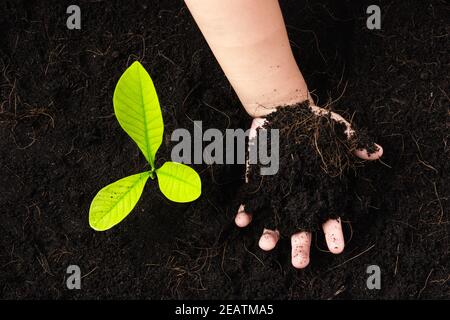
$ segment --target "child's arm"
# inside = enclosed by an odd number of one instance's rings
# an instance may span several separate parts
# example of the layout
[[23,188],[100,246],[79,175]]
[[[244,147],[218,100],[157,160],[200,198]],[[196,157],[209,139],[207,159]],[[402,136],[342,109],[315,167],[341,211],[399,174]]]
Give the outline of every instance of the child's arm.
[[291,105],[305,100],[309,98],[307,86],[293,56],[288,38],[286,29],[279,5],[278,0],[184,0],[215,56],[240,99],[247,112],[253,117],[262,117],[273,111],[273,107],[284,105]]

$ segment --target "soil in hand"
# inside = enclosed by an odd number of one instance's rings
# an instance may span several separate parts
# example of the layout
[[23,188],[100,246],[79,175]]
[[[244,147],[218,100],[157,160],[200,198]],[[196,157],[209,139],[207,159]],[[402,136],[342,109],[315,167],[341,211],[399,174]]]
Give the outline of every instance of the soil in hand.
[[[248,184],[244,185],[241,194],[241,198],[247,212],[252,213],[268,228],[277,229],[284,235],[288,236],[300,230],[313,231],[319,228],[321,224],[330,218],[336,218],[344,214],[350,195],[347,174],[355,173],[354,168],[362,165],[362,161],[352,155],[356,148],[365,148],[370,152],[376,151],[376,146],[364,132],[355,134],[349,139],[346,132],[347,126],[343,123],[337,122],[331,118],[331,112],[320,116],[313,113],[309,107],[309,103],[305,101],[297,105],[279,108],[278,111],[269,115],[263,127],[257,129],[257,136],[249,142],[249,154],[253,154],[257,146],[263,146],[267,140],[267,146],[273,159],[278,152],[279,158],[279,171],[274,174],[266,174],[262,170],[265,166],[259,160],[257,164],[250,164],[248,174]],[[273,132],[273,128],[278,130],[278,135]]]

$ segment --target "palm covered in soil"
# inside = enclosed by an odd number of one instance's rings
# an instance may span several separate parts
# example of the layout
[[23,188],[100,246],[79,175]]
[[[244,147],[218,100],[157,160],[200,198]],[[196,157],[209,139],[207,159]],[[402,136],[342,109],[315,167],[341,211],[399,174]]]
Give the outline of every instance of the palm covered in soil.
[[[364,160],[377,160],[384,154],[381,146],[372,143],[367,138],[357,134],[346,120],[338,114],[316,106],[305,103],[296,106],[283,108],[265,118],[255,118],[252,123],[250,138],[256,138],[258,130],[268,129],[275,126],[289,127],[288,131],[297,136],[280,134],[280,170],[276,176],[257,176],[258,166],[247,166],[247,191],[247,195],[243,197],[244,204],[241,205],[235,218],[236,226],[247,227],[255,215],[263,219],[264,228],[259,241],[259,247],[266,251],[274,249],[280,237],[280,233],[291,238],[291,261],[294,268],[304,268],[309,264],[312,230],[318,230],[317,225],[321,225],[329,251],[335,254],[341,253],[345,245],[340,216],[344,215],[344,203],[348,192],[344,176],[345,166],[351,167],[351,160],[347,156],[349,152],[358,158]],[[303,125],[289,124],[289,121],[298,120],[300,116],[302,124],[309,122],[309,127]],[[333,171],[333,162],[325,169],[328,158],[338,163]],[[326,139],[311,138],[317,132]],[[289,188],[288,200],[283,193]],[[312,178],[298,178],[304,174]],[[308,139],[297,139],[300,135]],[[312,146],[307,145],[313,140]],[[284,114],[277,117],[277,113]],[[289,161],[295,159],[294,164]],[[282,147],[287,144],[291,146]]]

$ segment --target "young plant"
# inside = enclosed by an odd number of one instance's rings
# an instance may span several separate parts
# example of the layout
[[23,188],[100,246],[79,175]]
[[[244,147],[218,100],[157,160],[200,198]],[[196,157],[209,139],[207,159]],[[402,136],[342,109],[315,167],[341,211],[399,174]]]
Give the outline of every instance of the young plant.
[[116,86],[113,98],[114,111],[120,125],[125,131],[136,143],[150,165],[150,170],[121,179],[101,189],[94,198],[91,204],[89,214],[89,223],[92,228],[98,231],[103,231],[109,229],[123,220],[132,210],[138,201],[148,178],[154,179],[156,174],[161,192],[171,201],[183,203],[193,201],[201,195],[201,179],[195,170],[183,164],[169,161],[164,163],[161,167],[155,169],[155,155],[162,142],[164,127],[162,115],[156,91],[151,78],[142,65],[136,61],[123,73]]

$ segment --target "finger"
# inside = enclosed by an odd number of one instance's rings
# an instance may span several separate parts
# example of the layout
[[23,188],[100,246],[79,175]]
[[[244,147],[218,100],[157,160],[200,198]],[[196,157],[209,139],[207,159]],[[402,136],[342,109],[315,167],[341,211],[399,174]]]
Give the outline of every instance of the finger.
[[252,219],[252,215],[248,213],[245,212],[243,204],[242,206],[241,204],[235,217],[235,222],[237,226],[242,228],[247,226],[251,223]]
[[311,232],[299,232],[291,236],[291,243],[292,249],[291,258],[292,264],[294,267],[299,269],[304,268],[309,264],[310,259],[309,254],[310,254],[311,236]]
[[322,225],[325,236],[326,242],[329,249],[331,253],[338,254],[343,251],[345,244],[340,217],[336,219],[329,219]]
[[354,151],[355,156],[356,156],[364,160],[376,160],[380,158],[383,154],[383,148],[379,145],[375,143],[376,151],[372,153],[370,153],[365,149],[358,149]]
[[276,230],[264,229],[262,236],[260,238],[259,242],[259,246],[262,250],[267,251],[269,251],[273,249],[276,245],[279,239],[279,232]]

